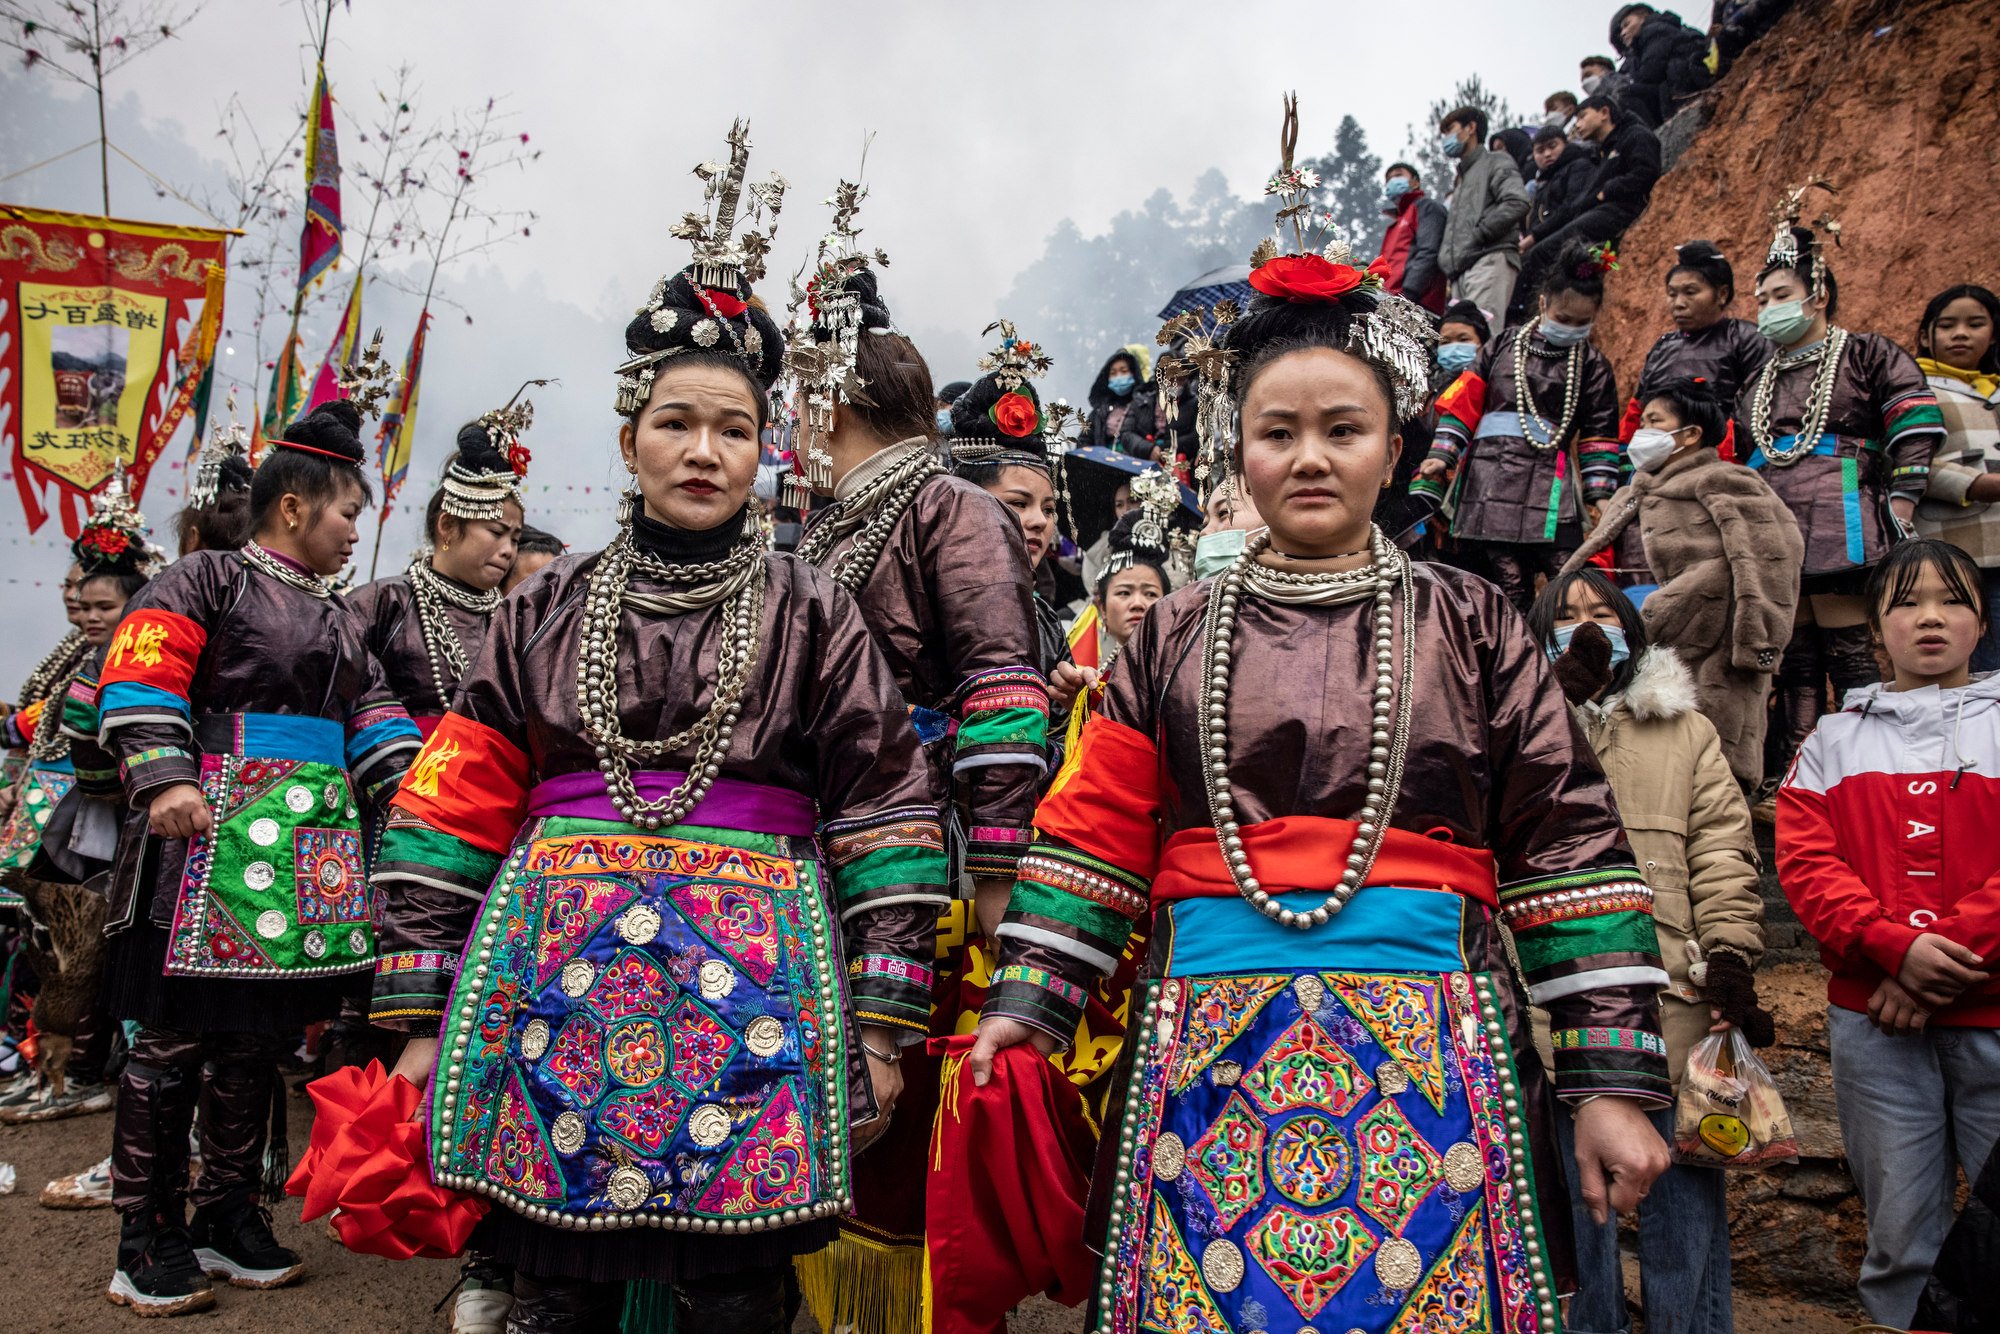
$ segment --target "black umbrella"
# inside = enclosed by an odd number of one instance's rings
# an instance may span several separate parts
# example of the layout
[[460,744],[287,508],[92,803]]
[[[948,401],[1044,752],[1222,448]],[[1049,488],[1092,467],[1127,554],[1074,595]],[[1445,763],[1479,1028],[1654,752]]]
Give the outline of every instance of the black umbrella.
[[[1159,465],[1113,449],[1099,446],[1074,449],[1063,456],[1066,480],[1080,548],[1088,548],[1115,524],[1113,505],[1116,488]],[[1180,488],[1182,504],[1176,515],[1176,527],[1191,527],[1197,525],[1202,514],[1195,492],[1184,484]]]
[[1235,300],[1239,306],[1246,304],[1255,293],[1248,281],[1250,270],[1249,265],[1237,264],[1214,269],[1183,285],[1159,312],[1159,318],[1164,320],[1189,311],[1206,311],[1217,302],[1226,299]]

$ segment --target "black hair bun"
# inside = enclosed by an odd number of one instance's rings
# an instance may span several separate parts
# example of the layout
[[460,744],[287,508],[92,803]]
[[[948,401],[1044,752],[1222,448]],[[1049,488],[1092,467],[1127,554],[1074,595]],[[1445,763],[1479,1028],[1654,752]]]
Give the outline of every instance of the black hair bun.
[[1682,264],[1693,265],[1727,259],[1713,241],[1697,239],[1685,243],[1676,248],[1677,257]]
[[334,457],[358,466],[364,462],[365,452],[359,433],[363,416],[356,405],[344,398],[324,402],[304,416],[290,423],[282,433],[282,443],[297,446],[307,451]]
[[[951,406],[954,438],[959,441],[988,440],[1019,442],[1031,448],[1040,446],[1045,426],[1039,396],[1031,383],[1024,380],[1013,390],[1003,389],[995,372],[982,376],[953,400]],[[1020,395],[1035,406],[1033,429],[1020,435],[1014,435],[988,414],[1010,393]]]
[[[871,268],[860,267],[850,274],[841,285],[842,292],[855,298],[859,306],[860,325],[863,330],[886,330],[893,327],[892,315],[880,294],[877,276]],[[825,341],[833,336],[832,330],[815,321],[812,327],[816,340]]]
[[218,491],[223,492],[248,491],[252,485],[253,472],[248,462],[239,456],[231,455],[221,460],[219,467]]
[[[653,300],[628,323],[625,336],[629,354],[634,357],[657,351],[680,355],[713,353],[738,359],[766,393],[778,378],[783,362],[783,337],[776,323],[752,294],[747,282],[737,279],[734,290],[699,288],[685,270],[662,282]],[[656,364],[663,370],[672,362],[670,357]]]
[[1277,343],[1312,345],[1344,346],[1356,317],[1374,310],[1374,296],[1358,288],[1334,300],[1297,301],[1262,293],[1253,299],[1244,314],[1228,327],[1222,344],[1237,355],[1239,366],[1255,361],[1260,350]]
[[456,436],[457,464],[466,471],[488,474],[513,474],[513,468],[505,453],[494,445],[485,426],[476,420],[461,427]]

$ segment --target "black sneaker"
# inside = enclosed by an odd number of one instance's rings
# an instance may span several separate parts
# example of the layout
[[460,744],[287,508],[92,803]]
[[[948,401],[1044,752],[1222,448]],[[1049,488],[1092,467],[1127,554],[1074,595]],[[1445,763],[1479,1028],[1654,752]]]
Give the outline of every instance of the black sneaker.
[[233,1286],[260,1289],[278,1288],[298,1279],[305,1267],[299,1255],[279,1244],[272,1231],[270,1211],[255,1202],[245,1201],[197,1208],[190,1227],[197,1261],[208,1275],[225,1279]]
[[111,1302],[129,1307],[139,1316],[174,1316],[208,1309],[214,1305],[214,1295],[195,1256],[187,1230],[175,1222],[149,1218],[127,1218],[122,1224],[116,1271],[105,1295]]

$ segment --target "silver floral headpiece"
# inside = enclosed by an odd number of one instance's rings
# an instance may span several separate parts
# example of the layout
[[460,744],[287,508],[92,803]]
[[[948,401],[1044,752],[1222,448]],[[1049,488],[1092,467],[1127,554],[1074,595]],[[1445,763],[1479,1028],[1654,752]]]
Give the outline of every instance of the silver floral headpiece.
[[148,541],[150,530],[130,494],[123,464],[115,466],[105,484],[92,496],[90,511],[72,548],[87,576],[123,565],[150,579],[169,563],[165,552]]
[[226,399],[226,408],[229,418],[228,426],[217,425],[199,452],[185,499],[190,507],[205,510],[213,507],[219,499],[224,465],[229,458],[241,460],[247,467],[249,462],[251,432],[236,419],[236,390],[232,387]]
[[809,278],[801,283],[804,267],[792,278],[786,370],[804,403],[803,441],[791,472],[785,477],[786,504],[803,508],[814,491],[825,492],[832,487],[832,459],[821,443],[833,430],[835,406],[850,401],[867,384],[858,371],[858,351],[865,313],[860,295],[848,289],[848,282],[874,265],[887,268],[890,259],[883,250],[865,251],[858,244],[860,229],[855,222],[868,189],[859,183],[840,180],[833,196],[825,201],[834,211],[831,229],[820,238]]
[[389,397],[400,378],[393,365],[382,353],[383,331],[378,327],[360,357],[336,372],[336,381],[345,397],[357,407],[365,419],[380,417],[382,403]]
[[533,401],[522,398],[527,388],[550,385],[550,379],[532,379],[523,383],[505,405],[482,415],[476,423],[505,463],[503,468],[492,470],[469,467],[456,457],[447,467],[443,483],[442,511],[464,520],[481,521],[502,518],[507,501],[523,503],[520,486],[533,456],[520,438],[532,424],[534,413]]
[[[1808,220],[1807,196],[1816,188],[1830,195],[1838,193],[1838,187],[1816,175],[1802,183],[1788,188],[1772,211],[1773,237],[1765,259],[1766,266],[1779,265],[1796,270],[1803,257],[1812,260],[1808,297],[1819,297],[1824,291],[1828,267],[1824,257],[1825,242],[1828,238],[1838,247],[1842,225],[1828,210]],[[1810,231],[1812,238],[1808,249],[1802,253],[1794,228]]]

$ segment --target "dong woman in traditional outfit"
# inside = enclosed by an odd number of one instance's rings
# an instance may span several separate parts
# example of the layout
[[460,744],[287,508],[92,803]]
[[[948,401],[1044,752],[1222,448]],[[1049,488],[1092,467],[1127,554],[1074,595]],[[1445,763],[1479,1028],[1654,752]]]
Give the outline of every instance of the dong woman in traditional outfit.
[[519,488],[529,460],[520,436],[532,419],[532,403],[510,404],[460,428],[456,451],[425,511],[425,538],[430,550],[418,553],[404,573],[373,582],[358,590],[349,601],[365,624],[364,639],[382,665],[391,686],[426,738],[437,725],[480,649],[513,563],[525,519]]
[[[1423,411],[1431,350],[1422,311],[1378,293],[1362,270],[1309,253],[1268,259],[1250,278],[1264,297],[1229,332],[1244,482],[1267,524],[1226,572],[1159,602],[1126,649],[1066,784],[1041,807],[1001,935],[1001,964],[970,1063],[981,1084],[999,1047],[1066,1042],[1083,990],[1112,963],[1135,921],[1150,920],[1153,940],[1120,1095],[1114,1095],[1092,1201],[1104,1253],[1089,1330],[1554,1330],[1569,1247],[1548,1097],[1529,1038],[1529,1000],[1549,1008],[1558,1037],[1557,1095],[1577,1105],[1583,1189],[1599,1207],[1630,1208],[1668,1158],[1644,1111],[1669,1101],[1655,997],[1664,980],[1641,882],[1600,772],[1570,720],[1540,647],[1497,588],[1443,566],[1411,564],[1368,520],[1398,451],[1397,423]],[[1500,925],[1509,925],[1528,989],[1516,985]],[[1288,204],[1304,183],[1279,177]]]
[[[355,519],[369,498],[356,405],[340,399],[289,426],[257,470],[251,492],[252,539],[240,551],[199,551],[172,565],[134,598],[107,651],[100,681],[101,747],[117,763],[128,808],[112,874],[107,992],[113,1015],[139,1025],[120,1083],[113,1144],[114,1202],[123,1222],[110,1298],[150,1314],[173,1314],[213,1304],[203,1271],[244,1287],[291,1282],[303,1265],[275,1240],[258,1192],[277,1057],[306,1023],[328,1018],[377,957],[361,855],[361,807],[393,790],[419,739],[364,646],[351,611],[326,581],[346,564],[355,540]],[[194,1218],[185,1220],[189,1133],[200,1100],[203,1170],[193,1190]]]
[[[37,977],[31,1017],[39,1036],[35,1067],[40,1086],[27,1095],[0,1105],[0,1123],[36,1122],[110,1109],[111,1093],[101,1082],[109,1032],[97,1005],[103,958],[104,899],[100,893],[75,882],[41,856],[45,830],[66,836],[66,821],[50,819],[80,778],[69,732],[78,719],[90,719],[97,653],[111,638],[127,604],[165,557],[149,543],[143,518],[129,500],[122,474],[115,474],[93,499],[91,512],[72,549],[81,576],[72,595],[80,613],[79,632],[90,652],[52,688],[35,712],[22,798],[0,838],[0,889],[16,894],[40,930],[28,933],[24,948]],[[87,773],[83,777],[102,780],[102,773]]]
[[[1674,330],[1661,335],[1646,355],[1633,395],[1626,403],[1620,429],[1620,440],[1628,441],[1639,428],[1644,406],[1666,385],[1681,379],[1701,381],[1723,405],[1734,405],[1743,386],[1753,381],[1776,350],[1754,323],[1727,315],[1735,296],[1733,266],[1712,242],[1697,239],[1676,247],[1675,262],[1666,274],[1665,289]],[[1741,460],[1731,431],[1717,450],[1725,462]]]
[[[954,888],[970,879],[989,927],[998,923],[1046,768],[1047,695],[1021,525],[983,488],[947,473],[933,446],[933,389],[922,356],[893,326],[874,272],[855,238],[860,188],[843,181],[835,197],[836,217],[794,311],[805,326],[790,351],[801,402],[801,482],[834,502],[814,515],[798,551],[852,593],[895,678],[923,747],[927,799],[952,830]],[[858,1322],[861,1334],[899,1334],[921,1327],[920,1302],[926,1164],[933,1113],[935,1063],[920,1050],[904,1052],[905,1102],[882,1143],[856,1166],[856,1211],[839,1244],[800,1266],[810,1300],[829,1327]],[[1029,382],[1050,360],[1003,322],[1001,347],[980,363],[987,373],[953,403],[953,458],[972,460],[1042,446],[1043,414]],[[958,897],[938,925],[942,973],[925,959],[909,980],[937,993],[936,1031],[948,1033],[960,1010],[954,979],[960,948],[981,930],[971,902]]]
[[1503,333],[1482,347],[1473,364],[1437,399],[1439,417],[1430,453],[1419,469],[1417,491],[1436,486],[1452,468],[1458,472],[1447,506],[1452,534],[1524,613],[1535,596],[1537,575],[1553,576],[1590,526],[1586,514],[1614,492],[1619,481],[1618,403],[1611,364],[1589,337],[1603,298],[1603,274],[1616,262],[1608,247],[1570,246],[1542,287],[1538,317]]
[[1825,218],[1804,227],[1808,186],[1789,191],[1776,211],[1777,231],[1756,287],[1760,330],[1778,349],[1738,399],[1736,435],[1747,451],[1747,460],[1791,510],[1804,540],[1799,623],[1778,667],[1777,755],[1764,771],[1774,778],[1781,774],[1824,710],[1829,680],[1837,703],[1847,692],[1879,680],[1862,591],[1870,571],[1894,542],[1910,532],[1916,505],[1927,491],[1932,457],[1945,432],[1936,396],[1912,356],[1880,334],[1851,332],[1832,324],[1838,289],[1822,248],[1821,231],[1839,226]]
[[924,1035],[936,914],[945,901],[943,838],[918,744],[892,679],[851,596],[803,560],[771,552],[751,493],[781,336],[750,292],[768,237],[734,234],[738,210],[775,213],[779,185],[746,185],[747,128],[736,127],[729,166],[706,169],[708,217],[676,229],[696,242],[696,263],[658,283],[626,332],[631,357],[618,371],[622,455],[635,477],[616,537],[603,552],[561,557],[497,610],[486,647],[397,797],[375,878],[389,896],[373,1019],[413,1034],[398,1071],[430,1086],[431,1175],[495,1201],[473,1243],[516,1271],[510,1329],[523,1332],[614,1328],[628,1279],[671,1283],[682,1334],[766,1334],[791,1328],[786,1296],[791,1257],[827,1243],[852,1199],[851,1150],[877,1132],[896,1102],[898,1044]]

